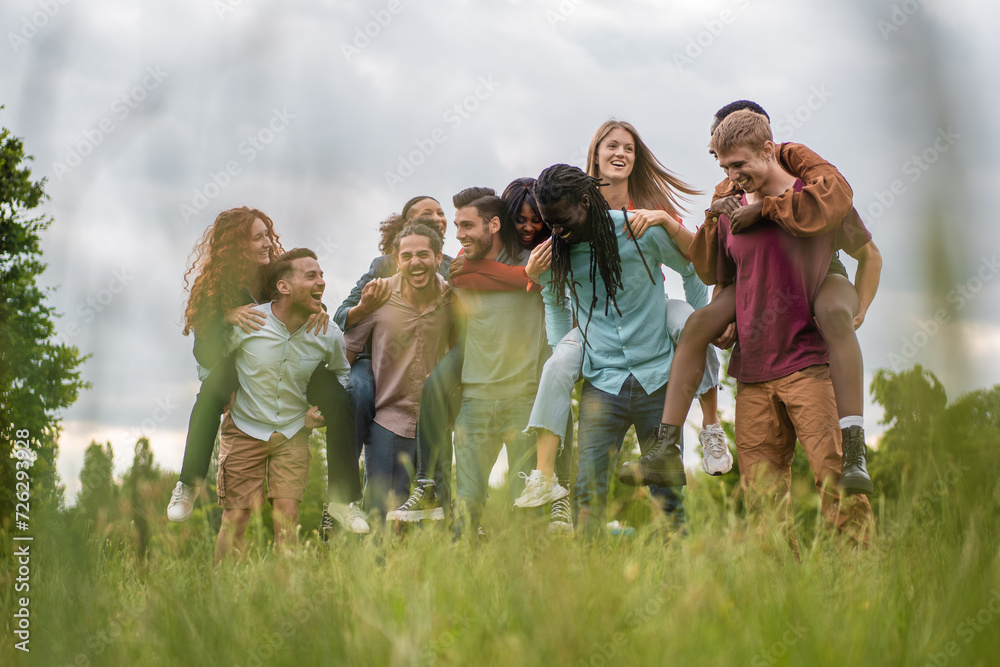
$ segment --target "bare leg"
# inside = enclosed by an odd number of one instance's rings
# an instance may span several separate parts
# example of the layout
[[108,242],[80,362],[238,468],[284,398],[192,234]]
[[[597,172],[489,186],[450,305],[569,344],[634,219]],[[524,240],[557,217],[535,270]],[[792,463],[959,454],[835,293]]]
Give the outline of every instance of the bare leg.
[[735,287],[727,286],[708,305],[696,311],[688,318],[675,351],[670,371],[662,419],[662,423],[679,426],[683,425],[704,373],[707,350],[712,341],[724,333],[729,324],[735,320]]
[[545,429],[539,428],[536,430],[537,436],[537,443],[536,466],[547,478],[551,478],[554,474],[555,462],[560,442],[559,436]]
[[294,499],[274,498],[273,503],[273,515],[275,539],[275,552],[282,552],[297,541],[297,530],[299,507],[299,501]]
[[830,358],[830,374],[835,393],[839,418],[863,415],[864,395],[863,358],[853,324],[858,305],[857,292],[848,279],[838,274],[830,274],[824,279],[814,302],[814,312],[820,330],[829,348]]
[[221,526],[217,541],[214,557],[215,566],[219,565],[221,561],[233,552],[240,553],[243,539],[251,514],[251,509],[226,509],[223,514]]
[[702,424],[703,428],[713,424],[721,423],[718,411],[718,391],[717,387],[713,387],[699,396],[699,401],[702,412]]

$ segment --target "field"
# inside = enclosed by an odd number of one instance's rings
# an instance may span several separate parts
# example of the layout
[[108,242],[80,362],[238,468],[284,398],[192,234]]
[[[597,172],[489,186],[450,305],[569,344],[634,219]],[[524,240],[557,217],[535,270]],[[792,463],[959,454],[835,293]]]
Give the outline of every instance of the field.
[[[215,535],[209,521],[170,526],[150,504],[149,526],[131,525],[126,539],[98,520],[89,524],[64,512],[45,519],[30,548],[31,653],[14,650],[12,612],[4,613],[2,664],[73,665],[448,665],[452,664],[585,665],[994,665],[1000,661],[1000,546],[996,513],[962,491],[976,474],[961,460],[904,478],[895,501],[874,503],[881,536],[868,551],[854,550],[824,529],[807,479],[796,481],[797,523],[803,558],[797,563],[777,529],[761,521],[749,524],[720,481],[692,471],[687,492],[687,535],[672,535],[649,520],[630,536],[564,539],[548,537],[543,519],[512,516],[495,492],[483,521],[488,539],[453,541],[448,532],[430,527],[398,533],[383,529],[363,539],[341,535],[323,544],[312,531],[290,555],[273,554],[262,525],[253,526],[248,558],[215,570],[210,560]],[[4,609],[15,609],[13,586],[4,585]],[[642,492],[622,511],[643,512]]]

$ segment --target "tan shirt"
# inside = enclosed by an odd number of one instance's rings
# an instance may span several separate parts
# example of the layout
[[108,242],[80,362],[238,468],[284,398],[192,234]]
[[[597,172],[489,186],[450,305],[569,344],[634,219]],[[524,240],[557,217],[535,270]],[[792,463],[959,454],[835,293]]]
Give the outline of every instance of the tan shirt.
[[451,308],[452,298],[446,291],[446,283],[440,275],[436,275],[439,291],[438,298],[421,313],[401,296],[402,277],[398,273],[389,279],[390,295],[386,303],[360,321],[344,335],[348,351],[360,352],[371,334],[372,365],[375,382],[375,423],[402,437],[416,438],[416,425],[422,388],[427,377],[451,345],[454,334],[454,321]]

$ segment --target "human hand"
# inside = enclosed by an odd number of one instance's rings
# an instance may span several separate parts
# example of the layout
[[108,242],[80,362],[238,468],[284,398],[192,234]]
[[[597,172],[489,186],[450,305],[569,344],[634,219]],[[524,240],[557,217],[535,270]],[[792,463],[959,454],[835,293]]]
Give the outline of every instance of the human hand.
[[732,322],[728,326],[721,336],[720,336],[713,341],[713,344],[720,349],[728,349],[734,345],[738,338],[737,334],[736,323]]
[[762,219],[763,201],[748,204],[737,209],[730,217],[731,224],[730,229],[731,233],[736,234],[748,228]]
[[528,277],[535,283],[540,284],[540,275],[550,268],[552,255],[552,236],[547,240],[532,249],[525,271]]
[[223,320],[228,324],[242,328],[247,333],[251,333],[260,329],[266,320],[266,317],[259,311],[254,309],[252,305],[245,305],[233,309],[225,313]]
[[665,211],[659,210],[639,209],[627,212],[628,217],[628,224],[623,228],[623,232],[627,234],[631,228],[631,233],[630,238],[639,239],[651,226],[658,225],[663,226],[670,236],[673,237],[672,231],[676,234],[676,226],[680,224],[675,220]]
[[311,314],[306,322],[306,333],[316,333],[318,336],[320,332],[319,330],[322,326],[322,333],[327,334],[330,317],[327,311],[321,310],[320,312]]
[[363,289],[361,297],[358,306],[361,311],[365,314],[371,313],[385,303],[388,299],[390,295],[389,279],[377,278],[369,282]]
[[859,307],[858,311],[853,320],[853,326],[856,331],[863,323],[865,319],[867,309],[862,309]]
[[732,196],[723,197],[712,202],[709,210],[718,215],[725,215],[731,219],[733,214],[741,205],[740,203],[741,195],[730,195]]
[[456,276],[461,274],[465,268],[466,257],[463,255],[459,255],[452,260],[449,269],[449,280],[453,279]]
[[307,412],[305,416],[305,427],[311,429],[318,428],[325,425],[325,420],[316,406],[312,406]]

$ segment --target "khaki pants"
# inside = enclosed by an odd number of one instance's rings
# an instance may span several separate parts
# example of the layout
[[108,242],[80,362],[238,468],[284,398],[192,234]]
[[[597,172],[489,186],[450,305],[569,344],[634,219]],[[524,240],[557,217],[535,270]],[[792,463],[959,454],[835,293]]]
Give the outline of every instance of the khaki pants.
[[842,437],[828,365],[816,365],[775,380],[753,384],[738,383],[735,432],[741,480],[750,511],[759,510],[762,505],[778,505],[788,528],[793,550],[798,551],[791,527],[790,497],[791,466],[797,437],[807,457],[821,501],[822,511],[827,520],[858,543],[864,545],[875,529],[870,504],[864,495],[847,496],[842,501],[837,488],[842,467]]
[[303,429],[288,439],[276,432],[266,441],[256,439],[241,431],[227,413],[222,425],[217,483],[217,493],[220,505],[226,509],[251,509],[261,507],[264,501],[265,476],[267,482],[268,498],[302,500],[308,478],[310,455],[308,443],[310,429]]

